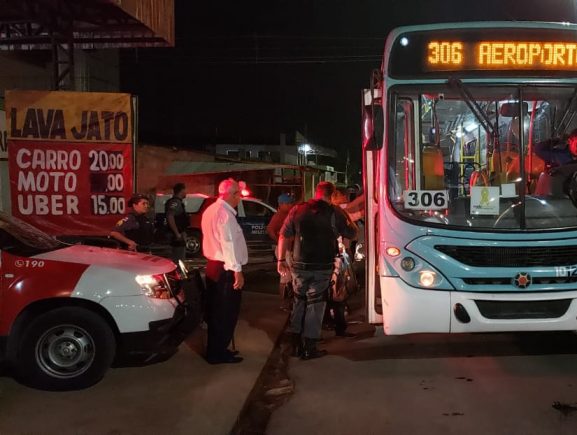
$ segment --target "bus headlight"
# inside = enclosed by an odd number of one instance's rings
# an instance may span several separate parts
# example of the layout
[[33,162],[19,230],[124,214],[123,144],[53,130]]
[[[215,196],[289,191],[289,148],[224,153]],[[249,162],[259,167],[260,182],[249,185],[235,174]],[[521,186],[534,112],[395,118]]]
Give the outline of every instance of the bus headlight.
[[454,290],[454,288],[441,272],[422,258],[410,252],[401,249],[401,254],[397,257],[391,258],[387,255],[380,258],[385,260],[384,264],[386,272],[384,276],[398,276],[405,282],[412,287],[431,290]]
[[419,282],[423,287],[427,287],[427,288],[431,287],[435,284],[436,274],[437,273],[428,270],[424,270],[419,272]]
[[412,271],[415,267],[416,264],[414,259],[411,257],[406,257],[402,259],[400,264],[403,269],[404,270],[408,272]]

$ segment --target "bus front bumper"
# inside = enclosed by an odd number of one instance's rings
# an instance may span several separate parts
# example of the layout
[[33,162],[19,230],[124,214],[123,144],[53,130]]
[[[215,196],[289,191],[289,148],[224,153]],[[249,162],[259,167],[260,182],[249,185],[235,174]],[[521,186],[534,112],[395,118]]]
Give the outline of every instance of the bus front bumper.
[[384,332],[389,335],[399,335],[413,333],[461,333],[484,332],[541,331],[577,330],[577,291],[522,293],[492,293],[434,290],[421,289],[410,286],[397,277],[381,277]]

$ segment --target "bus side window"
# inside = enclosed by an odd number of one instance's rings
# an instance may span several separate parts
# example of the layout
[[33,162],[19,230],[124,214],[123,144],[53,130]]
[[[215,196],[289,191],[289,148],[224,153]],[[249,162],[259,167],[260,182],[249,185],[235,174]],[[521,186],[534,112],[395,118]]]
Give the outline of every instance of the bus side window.
[[413,100],[406,98],[399,98],[396,105],[395,122],[394,147],[391,147],[390,162],[389,168],[390,172],[389,176],[391,192],[394,197],[401,197],[404,190],[416,189],[415,176],[415,143]]

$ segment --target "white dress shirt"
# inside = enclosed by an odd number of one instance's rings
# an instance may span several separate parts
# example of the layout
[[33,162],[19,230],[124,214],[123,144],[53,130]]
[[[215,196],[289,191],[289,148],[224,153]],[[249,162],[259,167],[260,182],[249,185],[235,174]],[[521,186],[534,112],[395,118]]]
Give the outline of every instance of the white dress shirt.
[[246,264],[248,260],[248,254],[245,239],[241,228],[236,219],[236,212],[234,208],[225,201],[219,198],[204,211],[202,218],[201,225],[203,237],[203,254],[207,259],[224,262],[224,269],[237,272],[242,271],[242,265]]

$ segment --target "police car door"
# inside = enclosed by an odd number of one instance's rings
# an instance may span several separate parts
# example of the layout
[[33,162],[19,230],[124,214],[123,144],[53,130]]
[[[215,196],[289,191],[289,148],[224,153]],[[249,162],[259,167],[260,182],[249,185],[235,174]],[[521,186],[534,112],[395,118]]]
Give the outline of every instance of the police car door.
[[238,210],[238,220],[247,241],[248,242],[263,242],[269,245],[272,244],[266,232],[266,228],[274,212],[274,210],[262,203],[253,199],[245,198],[239,203]]

